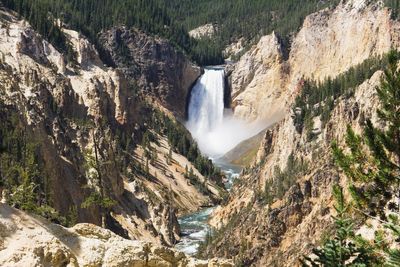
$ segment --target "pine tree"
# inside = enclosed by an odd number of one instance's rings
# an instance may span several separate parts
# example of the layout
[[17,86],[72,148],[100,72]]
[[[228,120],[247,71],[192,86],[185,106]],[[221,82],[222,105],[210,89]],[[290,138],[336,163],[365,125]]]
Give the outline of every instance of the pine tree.
[[352,195],[359,207],[368,207],[369,211],[374,215],[378,212],[384,220],[383,208],[391,197],[393,191],[399,192],[400,169],[400,73],[397,68],[397,62],[399,55],[396,51],[391,51],[388,56],[389,66],[385,71],[380,87],[377,88],[377,93],[382,107],[377,111],[380,120],[387,126],[382,129],[376,128],[369,119],[366,119],[363,137],[355,134],[351,127],[348,125],[346,140],[346,144],[350,151],[348,154],[334,142],[332,146],[334,158],[337,164],[351,180],[350,191]]
[[[349,125],[347,129],[346,142],[347,149],[340,148],[336,142],[332,144],[333,155],[336,163],[351,180],[349,190],[355,203],[362,214],[374,217],[379,214],[381,218],[375,218],[383,222],[384,226],[391,231],[393,237],[400,238],[400,227],[398,217],[391,213],[387,219],[384,209],[392,197],[393,192],[399,194],[400,168],[400,74],[397,65],[399,57],[398,52],[392,51],[388,54],[389,67],[385,70],[381,85],[376,89],[381,105],[377,112],[380,121],[384,127],[376,128],[369,119],[366,119],[363,136],[357,135]],[[400,266],[400,249],[388,249],[388,244],[384,243],[384,234],[377,234],[372,245],[358,237],[354,236],[352,222],[343,216],[347,208],[344,204],[343,193],[336,188],[334,194],[339,204],[334,207],[339,214],[335,219],[336,230],[334,238],[328,240],[322,248],[314,249],[316,260],[306,256],[302,261],[303,266],[385,266],[393,267]]]
[[116,203],[116,201],[107,196],[107,192],[104,183],[103,172],[106,162],[100,159],[99,154],[99,148],[98,139],[94,130],[93,131],[93,138],[94,154],[94,158],[91,154],[91,151],[88,152],[85,159],[85,166],[89,175],[91,170],[95,171],[91,173],[91,177],[89,177],[96,186],[89,196],[82,202],[81,207],[86,209],[92,206],[96,206],[99,207],[101,216],[101,224],[104,229],[106,226],[106,218],[110,210]]
[[[387,247],[385,251],[387,255],[385,265],[387,267],[395,267],[400,266],[400,249],[396,248],[394,248],[387,250]],[[384,226],[391,231],[392,235],[396,240],[400,240],[400,230],[399,217],[393,214],[389,215],[389,223]]]
[[170,148],[167,156],[167,163],[169,166],[172,162],[172,148]]
[[313,250],[314,258],[306,257],[301,260],[302,266],[308,267],[309,266],[341,267],[348,266],[377,266],[382,263],[382,259],[375,255],[374,250],[363,244],[357,243],[354,231],[354,224],[351,218],[347,216],[347,211],[349,206],[345,201],[342,187],[336,185],[333,189],[333,194],[337,204],[333,206],[337,213],[338,214],[334,217],[335,225],[335,233],[334,237],[327,240],[321,248],[317,248]]

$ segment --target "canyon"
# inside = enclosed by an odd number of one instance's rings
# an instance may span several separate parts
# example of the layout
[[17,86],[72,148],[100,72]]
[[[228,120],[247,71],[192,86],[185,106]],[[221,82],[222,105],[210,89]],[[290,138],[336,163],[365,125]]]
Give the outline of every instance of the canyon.
[[[334,140],[340,145],[345,144],[347,125],[361,134],[366,117],[379,127],[383,127],[376,113],[380,106],[375,88],[380,85],[384,73],[381,68],[350,90],[334,98],[328,117],[318,114],[311,114],[308,127],[296,124],[296,118],[304,112],[295,102],[310,80],[318,83],[339,78],[372,58],[382,58],[392,49],[400,48],[400,25],[383,1],[357,0],[343,0],[338,4],[306,16],[299,30],[291,35],[289,44],[277,31],[261,36],[250,47],[241,37],[226,48],[225,53],[232,56],[226,65],[201,67],[194,63],[184,51],[163,37],[150,34],[134,27],[115,26],[98,34],[99,45],[92,43],[89,38],[57,20],[73,49],[77,60],[70,60],[37,32],[30,24],[16,13],[0,6],[0,119],[33,146],[34,161],[44,179],[47,210],[40,216],[10,206],[17,193],[7,190],[5,184],[0,183],[0,266],[300,266],[300,258],[310,254],[333,229],[333,185],[340,184],[345,188],[350,181],[334,164],[330,146]],[[192,30],[189,35],[199,40],[203,37],[212,39],[218,33],[219,25],[210,23]],[[366,229],[359,225],[357,230],[368,239],[385,226],[370,217],[365,223],[374,227]],[[323,101],[310,108],[328,107],[327,101]],[[276,182],[284,188],[271,193]],[[94,199],[100,203],[84,205]]]
[[[9,10],[1,9],[0,14],[0,45],[1,115],[3,119],[18,118],[18,123],[13,126],[23,128],[30,141],[40,143],[34,158],[44,163],[42,175],[46,177],[46,188],[51,194],[48,200],[51,204],[50,214],[73,217],[75,222],[90,223],[103,226],[126,238],[144,240],[169,247],[179,241],[180,233],[177,216],[220,202],[225,191],[216,181],[206,179],[188,159],[173,148],[170,140],[160,133],[165,130],[157,120],[164,119],[172,125],[177,125],[174,114],[179,118],[184,117],[186,98],[190,88],[200,74],[200,68],[194,65],[166,41],[148,36],[137,30],[112,29],[102,37],[109,50],[110,56],[116,67],[105,67],[95,47],[82,35],[75,31],[63,28],[77,55],[77,62],[70,62],[49,43],[36,33],[28,23]],[[113,198],[114,203],[109,215],[104,216],[100,207],[95,205],[83,208],[82,203],[93,196],[96,190]],[[136,58],[127,64],[118,53],[112,54],[114,44],[123,41]],[[14,196],[1,185],[2,211],[8,209],[5,203]],[[184,173],[189,167],[195,174],[194,181],[189,182]],[[48,262],[42,254],[39,261]],[[19,264],[28,265],[35,263],[27,261]],[[144,148],[143,139],[150,140]],[[189,137],[182,126],[180,131]],[[165,266],[175,265],[169,261]],[[160,117],[151,117],[156,113]]]

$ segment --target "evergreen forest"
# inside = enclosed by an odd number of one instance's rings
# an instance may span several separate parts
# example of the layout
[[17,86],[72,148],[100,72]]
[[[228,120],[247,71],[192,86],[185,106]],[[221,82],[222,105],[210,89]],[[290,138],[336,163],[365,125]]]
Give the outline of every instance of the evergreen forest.
[[[118,1],[108,0],[1,0],[3,5],[16,11],[28,20],[35,29],[72,60],[74,56],[70,45],[55,21],[59,19],[73,29],[77,30],[88,36],[101,52],[101,47],[97,39],[98,33],[113,26],[120,25],[131,27],[136,27],[148,33],[161,36],[167,39],[190,56],[193,60],[202,65],[223,64],[223,48],[230,43],[235,41],[242,37],[246,40],[255,40],[260,36],[275,31],[285,39],[300,27],[304,18],[312,12],[331,5],[337,4],[337,0],[328,1],[310,0],[300,2],[288,0],[281,1],[271,0],[258,0],[250,1],[238,0],[230,1],[226,0],[218,1],[203,0],[199,1],[187,0],[173,0],[169,1],[161,0],[122,0]],[[218,28],[217,35],[211,40],[206,39],[198,40],[189,37],[188,31],[194,28],[207,23],[216,23]]]

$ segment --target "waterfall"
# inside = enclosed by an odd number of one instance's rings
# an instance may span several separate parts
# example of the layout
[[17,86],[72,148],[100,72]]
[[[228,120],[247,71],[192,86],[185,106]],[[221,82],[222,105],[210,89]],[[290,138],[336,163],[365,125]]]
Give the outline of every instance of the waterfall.
[[213,131],[223,121],[224,107],[224,69],[205,69],[205,72],[195,85],[192,91],[190,101],[188,112],[188,126],[194,136],[199,137]]
[[197,82],[193,88],[190,96],[190,100],[188,108],[188,119],[186,126],[196,140],[201,151],[205,154],[213,158],[217,158],[224,155],[227,152],[232,149],[243,140],[247,139],[261,131],[266,126],[253,123],[249,124],[234,118],[230,109],[225,109],[224,104],[224,91],[225,73],[222,68],[206,68],[204,73]]

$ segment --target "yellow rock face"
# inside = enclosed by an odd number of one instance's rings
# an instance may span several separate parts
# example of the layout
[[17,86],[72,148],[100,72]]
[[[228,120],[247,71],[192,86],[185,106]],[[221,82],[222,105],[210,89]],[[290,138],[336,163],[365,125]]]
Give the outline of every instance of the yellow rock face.
[[346,1],[333,10],[326,9],[308,16],[305,20],[303,26],[293,39],[289,54],[284,58],[284,49],[275,33],[262,37],[259,42],[250,49],[235,65],[231,77],[231,84],[234,110],[236,116],[250,121],[260,119],[275,121],[282,118],[281,113],[285,111],[293,98],[297,94],[302,78],[308,78],[318,80],[322,80],[328,77],[334,77],[372,56],[381,55],[389,51],[391,47],[399,47],[398,38],[399,23],[390,20],[390,11],[382,6],[379,2],[367,5],[365,1]]

